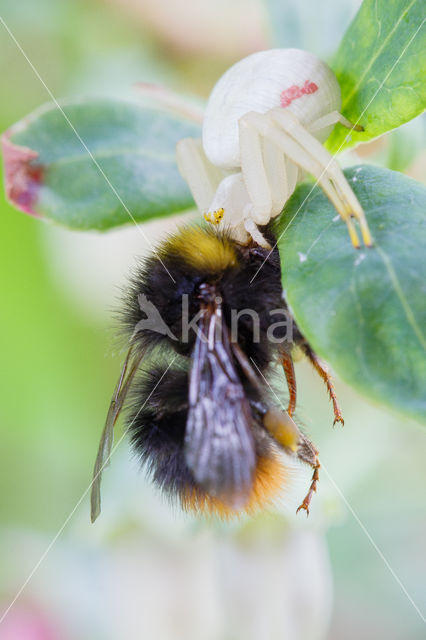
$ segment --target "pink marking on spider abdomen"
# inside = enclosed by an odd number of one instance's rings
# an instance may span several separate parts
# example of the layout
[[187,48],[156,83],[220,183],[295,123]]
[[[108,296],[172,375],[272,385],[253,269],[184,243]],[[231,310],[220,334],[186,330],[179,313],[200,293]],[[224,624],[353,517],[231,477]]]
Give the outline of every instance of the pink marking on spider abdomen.
[[318,86],[313,82],[306,80],[303,86],[294,85],[282,91],[280,95],[280,105],[284,108],[288,106],[295,100],[305,95],[314,93],[318,90]]

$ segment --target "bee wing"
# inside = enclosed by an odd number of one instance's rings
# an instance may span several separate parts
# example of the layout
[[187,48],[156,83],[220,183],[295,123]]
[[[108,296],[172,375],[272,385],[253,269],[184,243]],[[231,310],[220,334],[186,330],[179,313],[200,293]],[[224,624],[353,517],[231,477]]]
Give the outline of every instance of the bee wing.
[[190,376],[189,407],[185,437],[185,451],[186,463],[192,472],[196,482],[212,495],[217,495],[236,508],[243,506],[251,489],[256,462],[255,445],[251,427],[252,421],[251,409],[236,371],[230,347],[227,327],[221,321],[220,307],[206,312],[202,323],[207,331],[197,336],[194,350],[192,367]]
[[142,354],[138,354],[134,359],[126,378],[126,374],[128,369],[132,354],[133,347],[130,347],[124,362],[120,376],[115,389],[114,394],[108,412],[104,428],[101,437],[93,472],[93,477],[91,491],[91,518],[92,524],[100,514],[101,506],[100,489],[103,469],[109,464],[113,442],[113,437],[114,427],[119,415],[128,392],[130,385],[142,359]]

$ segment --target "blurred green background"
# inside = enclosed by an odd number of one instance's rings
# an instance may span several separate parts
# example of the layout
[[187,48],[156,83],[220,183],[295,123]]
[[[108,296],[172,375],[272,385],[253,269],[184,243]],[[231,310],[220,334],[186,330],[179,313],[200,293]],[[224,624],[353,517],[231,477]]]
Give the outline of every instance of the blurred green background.
[[[337,388],[345,418],[345,429],[332,428],[332,411],[321,383],[304,362],[297,365],[301,408],[298,415],[320,450],[324,470],[309,520],[293,515],[311,473],[295,467],[293,482],[280,506],[254,519],[227,524],[195,521],[170,509],[146,482],[123,441],[104,477],[102,517],[90,525],[87,490],[103,421],[123,356],[114,337],[113,311],[128,268],[149,249],[134,226],[105,234],[71,232],[39,222],[12,209],[2,195],[0,202],[1,252],[1,393],[0,612],[6,610],[32,572],[36,570],[0,625],[0,640],[128,640],[136,638],[193,640],[346,639],[424,639],[425,622],[368,538],[367,531],[424,616],[426,612],[426,491],[426,433],[417,425],[369,404],[337,380]],[[354,0],[317,2],[238,0],[208,2],[160,0],[1,0],[1,16],[55,97],[128,94],[136,81],[161,82],[174,89],[206,97],[218,76],[234,61],[251,52],[273,46],[278,31],[280,46],[298,46],[329,59],[360,3]],[[1,132],[49,99],[46,90],[4,27],[0,23]],[[342,163],[368,161],[404,171],[418,179],[425,173],[424,122],[420,119],[343,157]],[[151,243],[178,224],[175,218],[144,225]]]

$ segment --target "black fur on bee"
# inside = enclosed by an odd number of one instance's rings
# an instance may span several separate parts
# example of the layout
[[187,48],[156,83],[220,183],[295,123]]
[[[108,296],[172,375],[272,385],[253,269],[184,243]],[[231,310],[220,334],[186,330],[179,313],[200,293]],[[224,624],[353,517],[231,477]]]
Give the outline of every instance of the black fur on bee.
[[[228,234],[197,226],[188,226],[170,237],[133,273],[123,301],[121,324],[131,346],[110,408],[95,467],[95,482],[92,494],[92,520],[98,515],[100,507],[99,484],[103,461],[110,451],[113,427],[130,388],[126,425],[134,450],[154,482],[170,499],[179,501],[184,508],[215,513],[226,518],[242,512],[252,512],[273,500],[288,477],[287,468],[279,449],[302,459],[318,471],[317,451],[293,422],[290,414],[277,408],[267,381],[272,363],[290,363],[293,345],[308,346],[289,313],[282,291],[280,258],[276,248],[271,252],[254,244],[243,246],[232,240]],[[291,395],[296,396],[293,380],[284,366]],[[263,232],[273,242],[273,237],[267,229]],[[301,505],[308,510],[309,499]],[[310,493],[317,488],[313,481]]]

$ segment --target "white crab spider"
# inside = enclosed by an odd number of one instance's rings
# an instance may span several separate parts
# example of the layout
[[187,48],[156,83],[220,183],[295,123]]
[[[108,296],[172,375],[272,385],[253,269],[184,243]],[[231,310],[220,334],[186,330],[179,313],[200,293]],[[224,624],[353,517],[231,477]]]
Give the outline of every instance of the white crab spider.
[[247,243],[251,237],[259,244],[270,247],[256,225],[264,225],[280,213],[305,171],[314,176],[347,225],[352,243],[356,247],[360,246],[357,234],[352,218],[358,219],[364,243],[371,246],[372,241],[363,210],[337,163],[322,145],[338,122],[351,129],[355,127],[339,113],[341,105],[340,87],[332,70],[313,54],[297,49],[274,49],[253,54],[236,63],[220,78],[209,97],[203,123],[202,140],[189,138],[179,141],[177,145],[177,163],[181,174],[188,184],[197,206],[207,221],[229,228],[236,241]]

